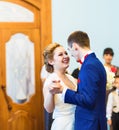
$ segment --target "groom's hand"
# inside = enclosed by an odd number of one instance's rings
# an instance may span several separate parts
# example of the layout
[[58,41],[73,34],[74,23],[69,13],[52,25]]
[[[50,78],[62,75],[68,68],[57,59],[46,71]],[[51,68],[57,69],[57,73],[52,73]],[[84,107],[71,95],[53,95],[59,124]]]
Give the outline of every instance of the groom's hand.
[[53,94],[55,94],[62,93],[63,89],[63,88],[60,83],[60,80],[53,80],[50,86],[49,87],[49,92]]

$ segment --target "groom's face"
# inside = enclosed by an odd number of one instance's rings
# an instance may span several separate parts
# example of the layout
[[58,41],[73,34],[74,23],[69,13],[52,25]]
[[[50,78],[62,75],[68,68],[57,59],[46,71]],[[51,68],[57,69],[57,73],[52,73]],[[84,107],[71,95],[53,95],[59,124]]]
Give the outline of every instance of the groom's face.
[[76,60],[77,62],[79,59],[79,52],[77,46],[77,45],[78,44],[74,43],[73,42],[72,47],[68,46],[68,50],[70,51],[72,57],[73,56]]

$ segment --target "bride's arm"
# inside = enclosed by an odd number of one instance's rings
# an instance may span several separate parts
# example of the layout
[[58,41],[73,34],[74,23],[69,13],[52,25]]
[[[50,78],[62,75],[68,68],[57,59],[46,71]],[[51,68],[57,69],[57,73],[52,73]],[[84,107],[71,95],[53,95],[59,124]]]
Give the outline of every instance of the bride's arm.
[[44,108],[45,108],[47,112],[52,113],[54,109],[54,94],[50,93],[49,90],[49,85],[48,84],[44,84],[43,89],[44,103]]

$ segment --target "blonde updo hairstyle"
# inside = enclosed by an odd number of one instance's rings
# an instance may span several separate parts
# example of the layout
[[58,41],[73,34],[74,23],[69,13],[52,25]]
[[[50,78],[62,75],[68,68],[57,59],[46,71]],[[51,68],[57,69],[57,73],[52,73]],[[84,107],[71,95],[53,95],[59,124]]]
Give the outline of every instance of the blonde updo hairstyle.
[[46,69],[49,73],[52,73],[54,70],[53,66],[50,64],[49,63],[50,60],[53,60],[54,52],[54,51],[56,48],[62,46],[60,44],[56,43],[52,43],[48,45],[45,49],[43,54],[44,58],[44,62]]

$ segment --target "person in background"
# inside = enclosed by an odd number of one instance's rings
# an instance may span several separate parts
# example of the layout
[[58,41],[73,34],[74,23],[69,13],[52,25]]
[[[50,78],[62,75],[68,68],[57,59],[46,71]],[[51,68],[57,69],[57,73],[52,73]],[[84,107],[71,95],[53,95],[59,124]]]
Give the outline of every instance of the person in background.
[[107,78],[106,91],[106,102],[107,100],[108,95],[113,89],[113,84],[112,86],[113,83],[115,74],[117,73],[118,67],[114,65],[112,65],[112,62],[114,54],[113,49],[108,47],[109,48],[105,48],[103,52],[104,66],[107,74]]
[[70,59],[67,52],[65,51],[64,47],[57,43],[51,43],[53,44],[49,44],[44,51],[44,63],[46,67],[46,69],[50,74],[46,80],[45,81],[43,88],[44,102],[44,106],[47,112],[51,113],[52,111],[53,113],[53,120],[54,118],[52,125],[51,130],[74,130],[74,115],[76,106],[71,104],[65,103],[62,100],[62,95],[60,94],[51,93],[50,90],[49,86],[51,85],[53,80],[57,80],[58,82],[58,84],[60,84],[65,88],[69,88],[75,91],[76,91],[77,82],[75,78],[73,78],[70,74],[66,73],[67,68],[69,67],[69,63]]
[[119,130],[119,75],[116,75],[115,78],[113,85],[114,87],[115,85],[115,90],[111,91],[109,94],[107,104],[107,112],[106,110],[107,123],[110,125],[112,125],[112,129],[115,130]]
[[50,73],[46,71],[45,65],[43,65],[41,69],[41,71],[40,75],[43,85],[46,79],[50,74]]
[[[44,116],[45,120],[44,118],[45,122],[45,130],[51,130],[51,125],[53,121],[52,117],[52,113],[48,113],[44,108]],[[43,85],[46,79],[47,79],[50,74],[50,73],[46,71],[45,65],[43,65],[40,73],[40,77],[42,81],[42,83]]]
[[79,66],[78,68],[74,69],[71,75],[75,78],[78,79],[78,75],[80,70]]
[[[108,47],[104,49],[103,54],[104,63],[104,67],[106,71],[107,76],[106,91],[106,104],[107,102],[107,101],[109,93],[115,89],[113,86],[114,78],[115,74],[118,73],[118,69],[119,70],[117,66],[113,65],[112,66],[112,62],[114,55],[113,49],[109,47]],[[110,125],[108,125],[109,129],[112,130],[112,126]]]

